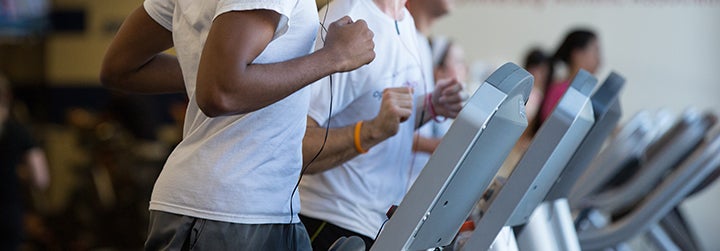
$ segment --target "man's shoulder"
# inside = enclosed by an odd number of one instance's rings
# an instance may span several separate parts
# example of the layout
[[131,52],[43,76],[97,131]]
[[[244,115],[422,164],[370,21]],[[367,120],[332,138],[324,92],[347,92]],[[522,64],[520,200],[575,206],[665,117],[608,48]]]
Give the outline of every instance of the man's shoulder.
[[329,22],[334,21],[344,16],[350,16],[354,20],[360,18],[364,18],[370,15],[367,7],[367,3],[362,2],[367,0],[333,0],[319,11],[319,15],[321,19],[322,19],[326,12],[327,14],[327,21]]

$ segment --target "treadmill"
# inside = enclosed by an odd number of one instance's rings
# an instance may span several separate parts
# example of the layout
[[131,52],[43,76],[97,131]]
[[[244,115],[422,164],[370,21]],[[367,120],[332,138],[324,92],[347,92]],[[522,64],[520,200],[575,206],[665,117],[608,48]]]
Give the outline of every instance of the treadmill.
[[596,192],[609,182],[622,171],[623,167],[630,165],[635,165],[646,160],[644,157],[650,145],[662,136],[674,125],[676,118],[669,112],[661,110],[656,112],[644,111],[640,111],[633,116],[608,143],[608,147],[604,148],[595,158],[590,165],[575,183],[573,187],[569,192],[568,198],[572,208],[577,204],[580,199]]
[[[609,158],[599,158],[583,177],[592,177],[591,182],[578,182],[574,188],[575,192],[581,189],[586,196],[575,199],[572,206],[578,214],[576,221],[576,227],[579,236],[588,231],[595,231],[606,226],[619,219],[623,219],[637,209],[646,196],[656,190],[658,182],[667,182],[669,178],[668,173],[674,172],[683,161],[687,161],[687,156],[696,149],[703,140],[707,131],[714,125],[717,119],[714,114],[700,112],[689,108],[678,121],[669,126],[646,119],[643,123],[650,128],[660,128],[651,143],[641,146],[645,148],[636,161],[628,162],[629,164],[612,166],[621,162]],[[623,231],[638,231],[633,233],[645,232],[651,240],[663,240],[665,246],[672,246],[673,241],[683,246],[682,250],[690,250],[694,247],[686,234],[683,239],[676,238],[668,238],[661,224],[653,224],[649,227],[643,225],[645,229],[632,229]],[[639,118],[647,118],[647,112],[640,112],[628,123],[621,132],[607,149],[624,149],[624,146],[638,144],[638,139],[630,136],[638,134],[621,133],[642,127]],[[623,242],[615,242],[613,246],[605,247],[619,250],[629,249],[629,245]],[[632,151],[627,151],[625,155],[615,154],[616,159],[625,159],[633,155]],[[594,244],[581,243],[583,249],[598,249]],[[621,170],[613,172],[593,170],[593,168],[615,170]],[[597,198],[605,199],[597,202]],[[625,240],[634,236],[626,236]],[[641,194],[638,199],[637,192]],[[668,216],[668,211],[663,214]],[[627,198],[637,198],[633,200]],[[672,248],[668,250],[678,250]]]
[[631,177],[620,184],[598,193],[583,197],[573,206],[578,209],[591,208],[597,208],[610,214],[615,214],[634,206],[636,202],[646,195],[663,179],[667,172],[679,165],[702,141],[707,131],[714,126],[717,119],[714,114],[704,113],[691,109],[685,112],[680,120],[666,133],[650,146],[645,157],[647,159]]
[[597,226],[579,231],[578,237],[583,250],[605,250],[610,248],[623,247],[628,240],[643,233],[647,234],[655,250],[682,250],[660,225],[660,221],[690,194],[697,189],[717,172],[720,165],[720,133],[714,133],[711,137],[706,137],[700,145],[676,168],[669,170],[667,175],[658,183],[627,212],[614,218],[603,225]]
[[507,63],[495,71],[478,89],[461,111],[411,188],[384,227],[370,250],[378,251],[397,250],[422,250],[449,245],[466,219],[475,203],[490,183],[505,159],[527,126],[525,106],[533,84],[533,77],[526,71],[513,63]]
[[475,223],[476,227],[470,238],[465,244],[463,250],[486,250],[491,247],[499,232],[504,226],[518,226],[526,223],[534,209],[543,201],[553,185],[571,159],[573,155],[593,126],[595,122],[593,107],[590,97],[598,81],[587,71],[580,70],[551,114],[541,127],[523,156],[505,183],[488,201],[487,208],[483,208],[481,218]]
[[527,224],[516,228],[517,244],[521,250],[579,250],[578,244],[570,208],[566,198],[575,182],[587,168],[593,158],[598,152],[608,137],[616,127],[622,113],[619,98],[619,94],[625,82],[624,78],[613,71],[604,82],[591,96],[591,100],[595,118],[594,124],[553,185],[542,203],[533,212]]

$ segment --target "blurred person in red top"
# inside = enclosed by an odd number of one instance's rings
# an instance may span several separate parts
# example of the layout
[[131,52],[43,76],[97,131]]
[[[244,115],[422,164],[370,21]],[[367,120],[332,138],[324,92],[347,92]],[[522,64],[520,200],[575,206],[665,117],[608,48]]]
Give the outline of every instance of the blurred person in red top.
[[580,69],[584,69],[594,75],[601,64],[601,58],[600,47],[597,35],[593,31],[584,29],[577,29],[570,32],[557,50],[554,56],[554,60],[563,62],[567,69],[567,75],[560,80],[548,86],[543,104],[541,108],[541,121],[544,121],[550,114],[558,102],[569,86],[571,81]]

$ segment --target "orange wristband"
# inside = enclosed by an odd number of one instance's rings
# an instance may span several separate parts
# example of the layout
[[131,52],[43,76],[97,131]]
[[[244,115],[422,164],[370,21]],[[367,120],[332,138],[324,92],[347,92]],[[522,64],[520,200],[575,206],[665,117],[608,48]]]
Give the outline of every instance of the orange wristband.
[[363,149],[361,145],[360,133],[361,131],[363,121],[362,120],[358,122],[357,122],[354,129],[354,144],[357,152],[361,154],[367,153],[367,150]]

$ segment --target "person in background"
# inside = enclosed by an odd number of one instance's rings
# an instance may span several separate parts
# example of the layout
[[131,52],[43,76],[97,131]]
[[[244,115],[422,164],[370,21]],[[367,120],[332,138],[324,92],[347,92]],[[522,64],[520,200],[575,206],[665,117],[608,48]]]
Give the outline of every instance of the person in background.
[[432,50],[430,46],[430,35],[432,26],[436,21],[445,16],[450,12],[453,6],[453,0],[412,0],[406,2],[405,6],[412,16],[417,33],[418,46],[421,64],[422,64],[424,77],[428,85],[426,86],[429,90],[433,90],[436,78],[433,74],[433,63]]
[[[334,0],[320,12],[321,19],[332,20],[344,15],[368,21],[368,27],[374,32],[377,56],[373,62],[354,71],[332,75],[312,85],[312,95],[303,147],[307,171],[300,182],[300,190],[302,206],[301,218],[311,236],[312,245],[315,250],[327,250],[330,245],[342,236],[357,236],[363,239],[366,248],[370,248],[387,217],[386,213],[391,206],[399,204],[405,194],[410,178],[413,134],[419,126],[437,116],[454,118],[461,107],[462,100],[459,94],[462,90],[460,83],[454,80],[439,82],[432,92],[426,92],[429,79],[426,79],[422,61],[419,56],[417,33],[413,18],[405,7],[405,0]],[[324,45],[318,42],[318,49]]]
[[34,188],[43,191],[48,188],[50,180],[47,164],[44,152],[33,140],[29,132],[11,117],[12,94],[10,85],[4,77],[0,74],[0,213],[0,250],[18,250],[23,240],[23,233],[24,203],[22,198],[21,185],[18,169],[23,167],[29,175],[29,181]]
[[525,106],[526,114],[528,121],[528,125],[526,129],[523,133],[506,159],[498,173],[501,178],[507,178],[528,148],[533,138],[539,129],[541,124],[539,116],[540,112],[540,108],[544,100],[545,93],[550,82],[550,75],[552,59],[545,54],[540,48],[532,48],[525,56],[524,66],[527,71],[533,75],[534,79],[534,84],[527,102]]
[[467,82],[468,69],[465,60],[465,52],[461,46],[450,39],[442,36],[436,36],[431,39],[431,43],[433,59],[433,69],[436,80],[445,79],[455,79],[461,83]]
[[[354,21],[348,17],[338,17],[327,27],[324,49],[312,52],[319,25],[315,2],[311,0],[280,1],[218,0],[187,1],[173,0],[147,0],[127,17],[107,51],[102,65],[101,82],[110,88],[139,93],[185,92],[189,100],[186,113],[182,140],[170,155],[155,184],[150,203],[150,226],[145,248],[149,250],[311,250],[308,235],[298,216],[300,200],[294,189],[302,169],[302,146],[310,97],[308,85],[329,74],[353,70],[374,60],[373,34],[362,20]],[[172,47],[178,56],[162,53]]]
[[524,134],[532,138],[539,128],[541,124],[540,121],[540,109],[544,100],[545,95],[551,82],[552,59],[538,47],[533,47],[526,55],[524,61],[524,67],[534,78],[533,88],[526,104],[526,113],[528,120],[528,128]]
[[[552,59],[545,54],[540,48],[534,47],[529,50],[524,59],[524,68],[533,75],[534,79],[533,87],[525,107],[528,121],[528,126],[515,145],[503,163],[491,184],[491,188],[485,191],[483,198],[490,197],[492,193],[497,191],[498,185],[502,186],[524,154],[527,150],[533,138],[539,129],[540,125],[539,117],[540,107],[543,101],[544,94],[550,82],[552,66]],[[481,209],[485,208],[488,201],[481,199],[472,210],[469,219],[470,224],[477,221],[481,216]],[[510,238],[511,234],[510,228],[504,227],[496,238],[495,242],[504,243]],[[464,245],[466,239],[458,238],[456,241],[456,248]]]
[[[453,0],[412,0],[406,2],[405,6],[412,15],[417,33],[418,46],[420,59],[426,85],[424,88],[428,91],[435,89],[435,84],[437,80],[446,81],[449,77],[438,78],[435,74],[435,64],[433,58],[433,50],[430,44],[430,35],[433,24],[442,17],[446,16],[451,10],[453,6]],[[415,135],[413,146],[414,155],[412,160],[413,164],[413,169],[411,172],[412,182],[419,172],[424,166],[432,152],[439,142],[438,133],[435,129],[437,128],[437,124],[434,120],[428,122],[419,129]]]
[[405,6],[414,18],[415,26],[419,34],[423,35],[425,38],[429,38],[432,27],[436,21],[450,13],[454,4],[454,0],[411,0],[406,2]]
[[550,85],[545,93],[545,97],[541,107],[540,117],[543,122],[550,114],[559,100],[565,92],[569,86],[571,81],[580,69],[584,69],[594,75],[601,64],[600,44],[596,35],[593,31],[585,29],[575,29],[568,33],[553,57],[553,60],[560,61],[566,66],[567,74],[561,80]]
[[[461,83],[465,83],[468,74],[468,70],[465,61],[464,50],[456,43],[444,36],[435,36],[430,40],[431,48],[433,73],[435,80],[454,79]],[[416,134],[415,141],[413,147],[414,153],[413,160],[413,169],[411,173],[411,180],[410,185],[412,185],[422,169],[425,165],[454,120],[442,118],[437,121],[431,121],[421,127]]]

